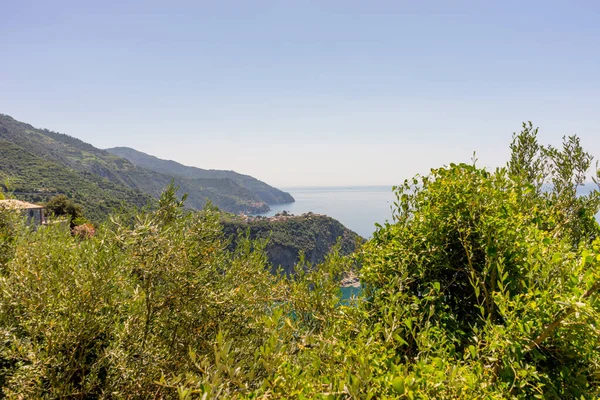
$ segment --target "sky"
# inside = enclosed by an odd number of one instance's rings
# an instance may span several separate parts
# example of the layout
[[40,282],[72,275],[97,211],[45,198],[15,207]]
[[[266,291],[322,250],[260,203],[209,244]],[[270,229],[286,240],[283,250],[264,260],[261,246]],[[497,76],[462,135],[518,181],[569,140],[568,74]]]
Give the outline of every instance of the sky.
[[512,1],[352,1],[241,0],[237,1],[18,1],[0,0],[0,112],[38,127],[69,134],[101,148],[125,145],[162,158],[204,168],[236,170],[280,187],[311,186],[391,185],[451,162],[469,162],[476,150],[479,165],[493,168],[506,163],[511,135],[528,119],[540,128],[540,142],[559,145],[563,135],[578,134],[585,148],[600,158],[600,1]]

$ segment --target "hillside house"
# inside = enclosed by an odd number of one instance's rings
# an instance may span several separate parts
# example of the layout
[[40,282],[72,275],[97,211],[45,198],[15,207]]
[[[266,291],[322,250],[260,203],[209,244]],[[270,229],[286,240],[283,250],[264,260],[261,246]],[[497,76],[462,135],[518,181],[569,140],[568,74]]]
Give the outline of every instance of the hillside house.
[[14,199],[9,199],[5,200],[0,200],[0,210],[4,209],[13,210],[19,210],[32,224],[37,225],[41,225],[45,223],[44,207],[39,205],[18,200]]

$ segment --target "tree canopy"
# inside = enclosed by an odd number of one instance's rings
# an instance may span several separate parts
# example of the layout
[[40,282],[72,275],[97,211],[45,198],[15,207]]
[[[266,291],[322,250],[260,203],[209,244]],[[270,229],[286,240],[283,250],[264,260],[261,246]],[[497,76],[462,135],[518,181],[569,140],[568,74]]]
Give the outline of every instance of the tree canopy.
[[[600,395],[600,352],[598,346],[600,319],[600,229],[595,219],[600,207],[597,189],[581,196],[576,189],[585,182],[592,160],[575,136],[565,138],[561,148],[540,145],[533,124],[526,124],[511,142],[512,155],[506,167],[490,171],[473,164],[450,164],[404,182],[394,189],[397,197],[393,218],[352,256],[342,257],[334,250],[322,264],[313,267],[301,259],[293,275],[271,275],[265,252],[266,240],[250,240],[243,234],[232,248],[223,234],[218,211],[208,208],[201,212],[186,211],[172,186],[165,190],[157,207],[130,215],[114,215],[91,237],[74,236],[62,225],[33,230],[7,211],[0,220],[0,389],[6,398],[127,398],[200,399],[223,398],[254,399],[292,398],[353,399],[396,398],[417,399],[592,398]],[[359,262],[363,292],[349,303],[340,301],[339,279]]]

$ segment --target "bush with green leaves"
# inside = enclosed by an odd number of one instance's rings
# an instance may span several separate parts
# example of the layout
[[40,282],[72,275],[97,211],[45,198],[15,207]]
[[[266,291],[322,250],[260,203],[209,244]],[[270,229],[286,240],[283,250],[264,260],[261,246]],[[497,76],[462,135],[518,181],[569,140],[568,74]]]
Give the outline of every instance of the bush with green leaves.
[[[592,162],[576,137],[567,137],[561,150],[537,144],[537,131],[529,124],[513,138],[511,159],[507,167],[491,172],[469,164],[452,164],[396,187],[397,199],[393,222],[383,225],[354,257],[339,256],[339,245],[320,266],[301,260],[292,274],[273,275],[265,254],[266,241],[253,241],[242,235],[233,247],[223,235],[218,211],[209,207],[199,213],[185,211],[172,186],[167,188],[154,209],[114,216],[85,241],[71,235],[67,226],[55,225],[35,230],[4,213],[0,224],[1,252],[0,287],[0,387],[5,398],[168,399],[313,399],[591,398],[600,395],[599,303],[600,275],[600,230],[594,218],[599,208],[598,191],[579,197],[576,192]],[[349,303],[340,302],[339,278],[360,263],[363,292]]]
[[191,348],[199,355],[211,354],[218,332],[225,332],[239,343],[236,350],[252,355],[260,337],[256,332],[261,327],[254,321],[273,303],[269,288],[274,278],[265,268],[264,253],[254,250],[255,244],[244,243],[233,253],[225,252],[217,213],[211,210],[198,214],[186,213],[170,188],[165,193],[156,211],[139,213],[135,218],[117,218],[100,228],[94,237],[83,241],[73,237],[67,228],[57,224],[34,231],[24,226],[16,238],[16,249],[0,277],[0,333],[3,345],[0,356],[2,390],[6,397],[48,398],[67,397],[97,398],[118,397],[153,398],[163,396],[170,390],[157,384],[161,377],[190,372],[194,366],[188,354]]
[[84,217],[81,205],[76,203],[65,195],[56,195],[49,200],[45,205],[46,211],[47,212],[56,217],[64,217],[68,218],[71,228],[87,223],[87,221]]
[[[494,395],[521,398],[570,398],[599,393],[600,355],[598,344],[600,256],[599,228],[594,216],[599,211],[597,190],[585,196],[577,196],[577,186],[582,184],[592,159],[583,151],[576,137],[565,138],[563,149],[539,146],[532,125],[524,125],[524,131],[514,137],[510,164],[492,173],[472,165],[460,164],[433,170],[430,175],[413,179],[396,189],[398,206],[392,223],[377,231],[362,253],[364,261],[363,276],[372,324],[382,324],[383,340],[394,351],[403,367],[403,376],[396,378],[399,391],[416,397],[451,398]],[[546,177],[551,177],[552,185],[544,190]]]
[[11,259],[14,253],[17,239],[17,233],[25,222],[22,218],[21,214],[16,210],[4,209],[0,207],[0,274],[7,265],[7,264]]

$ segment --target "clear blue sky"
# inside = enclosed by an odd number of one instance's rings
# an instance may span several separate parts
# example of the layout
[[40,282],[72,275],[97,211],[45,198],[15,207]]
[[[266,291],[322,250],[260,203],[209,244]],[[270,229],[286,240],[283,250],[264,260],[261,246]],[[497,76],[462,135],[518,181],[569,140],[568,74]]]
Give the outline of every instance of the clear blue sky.
[[205,168],[233,169],[257,177],[277,186],[393,184],[413,175],[452,161],[468,161],[475,149],[482,164],[494,167],[506,161],[511,134],[526,119],[541,127],[541,141],[557,144],[563,134],[577,133],[596,156],[600,156],[600,1],[283,1],[5,1],[0,1],[0,112],[29,123],[76,136],[99,147],[128,146],[162,157]]

